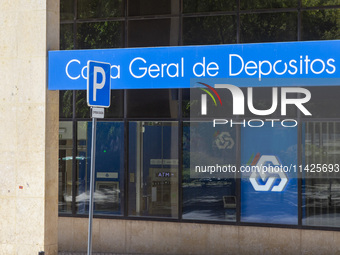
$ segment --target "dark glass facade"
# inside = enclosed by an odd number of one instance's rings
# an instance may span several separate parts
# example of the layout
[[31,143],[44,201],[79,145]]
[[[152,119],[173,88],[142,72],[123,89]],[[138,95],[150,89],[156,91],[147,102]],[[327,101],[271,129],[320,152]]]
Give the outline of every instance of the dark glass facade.
[[[278,153],[284,158],[303,166],[317,164],[335,165],[340,163],[340,123],[339,87],[308,87],[314,99],[305,106],[313,113],[313,118],[307,118],[291,107],[287,109],[287,116],[298,120],[299,125],[287,133],[277,126],[258,133],[240,125],[232,128],[223,126],[217,130],[213,129],[207,118],[198,117],[196,106],[190,100],[190,91],[186,89],[111,90],[111,107],[105,110],[105,119],[98,121],[94,215],[99,217],[146,218],[176,221],[199,222],[204,221],[231,224],[277,224],[302,227],[309,226],[340,228],[340,180],[334,174],[324,175],[311,173],[293,176],[289,188],[289,192],[284,195],[277,194],[269,200],[253,200],[254,193],[238,174],[214,178],[191,175],[190,167],[194,161],[198,168],[209,162],[238,167],[253,162],[257,156]],[[221,1],[166,0],[158,1],[141,0],[113,1],[89,0],[61,0],[60,50],[196,45],[249,43],[340,39],[340,4],[339,0],[321,1],[290,0],[284,1]],[[91,133],[90,110],[86,103],[86,91],[60,91],[59,168],[59,213],[66,216],[73,215],[80,217],[88,213],[88,203]],[[259,88],[254,90],[255,107],[267,109],[271,106],[271,88]],[[285,141],[285,146],[279,153],[270,145],[279,143],[280,139]],[[269,209],[282,213],[274,217],[261,213]],[[232,113],[215,111],[214,117],[228,117]],[[255,117],[248,111],[245,116],[247,120]],[[261,148],[255,146],[254,137],[259,141]],[[279,109],[269,117],[278,117]],[[230,102],[228,94],[223,101]]]

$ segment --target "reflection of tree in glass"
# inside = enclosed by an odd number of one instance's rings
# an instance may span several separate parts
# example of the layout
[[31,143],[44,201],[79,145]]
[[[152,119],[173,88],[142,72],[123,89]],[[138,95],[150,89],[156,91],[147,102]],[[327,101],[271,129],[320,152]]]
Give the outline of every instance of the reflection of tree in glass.
[[241,1],[240,2],[240,7],[242,10],[259,9],[265,9],[278,8],[282,8],[297,7],[298,5],[298,1],[296,0],[259,0],[253,1],[255,0],[243,0]]
[[82,0],[77,2],[78,8],[77,7],[78,18],[84,19],[85,18],[97,18],[114,17],[118,17],[123,15],[123,1],[121,0]]
[[88,105],[87,104],[87,99],[86,95],[87,91],[85,90],[83,91],[76,91],[76,103],[75,101],[76,107],[76,117],[81,118],[89,118],[90,116],[90,109]]
[[69,0],[60,0],[60,20],[73,20],[74,12],[74,2]]
[[108,48],[112,48],[123,47],[124,43],[123,38],[123,27],[124,23],[119,21],[105,21],[107,22],[82,23],[78,24],[77,29],[77,49],[89,49]]
[[307,7],[318,6],[324,6],[335,5],[339,5],[339,0],[302,0],[302,5]]
[[297,40],[297,11],[292,13],[272,13],[250,14],[241,15],[241,25],[240,38],[241,42],[245,43],[256,42],[263,42],[286,41],[292,41]]
[[60,117],[69,118],[71,118],[73,114],[72,104],[73,96],[73,91],[67,90],[68,91],[64,91],[60,92],[60,96],[61,106],[60,108],[62,109],[61,112]]
[[218,11],[228,11],[235,10],[236,8],[236,1],[215,0],[209,0],[211,1],[203,0],[205,1],[191,0],[184,0],[183,3],[183,9],[185,13],[203,12]]
[[74,49],[74,44],[73,35],[74,37],[73,28],[73,24],[61,24],[60,27],[60,49],[63,50],[70,50]]
[[221,44],[236,43],[236,16],[214,16],[212,17],[207,17],[185,18],[183,21],[183,45],[191,45],[214,44]]
[[340,9],[334,9],[332,10],[314,10],[302,12],[302,40],[323,40],[340,39]]

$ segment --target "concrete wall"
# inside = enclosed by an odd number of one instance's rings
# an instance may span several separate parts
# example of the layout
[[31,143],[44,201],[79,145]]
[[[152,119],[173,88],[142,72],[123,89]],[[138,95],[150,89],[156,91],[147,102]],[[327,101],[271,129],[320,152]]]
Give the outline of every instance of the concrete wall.
[[0,242],[0,255],[21,254],[34,255],[43,250],[48,254],[57,254],[58,198],[58,119],[59,105],[58,92],[47,91],[47,50],[59,48],[59,0],[0,0],[0,7],[0,121]]
[[[340,254],[340,232],[275,228],[199,224],[122,220],[94,219],[93,232],[93,252],[100,252],[152,254],[214,254],[212,255],[225,254],[241,255],[245,254],[274,255],[286,254],[293,255],[298,254],[319,255]],[[59,217],[59,251],[86,251],[87,247],[87,235],[88,219],[84,218],[75,218]]]

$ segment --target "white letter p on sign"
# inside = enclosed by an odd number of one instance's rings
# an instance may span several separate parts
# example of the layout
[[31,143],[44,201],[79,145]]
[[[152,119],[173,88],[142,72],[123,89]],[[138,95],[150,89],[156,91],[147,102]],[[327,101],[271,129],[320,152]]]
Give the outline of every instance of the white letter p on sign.
[[[103,68],[98,66],[94,66],[94,76],[93,97],[93,101],[96,101],[96,93],[97,89],[102,89],[104,87],[106,78],[104,69]],[[98,74],[99,72],[102,76],[102,78],[101,83],[98,83]]]
[[111,78],[110,80],[111,74],[110,75],[111,68],[111,64],[107,63],[89,60],[87,64],[87,102],[88,106],[93,107],[102,107],[107,108],[110,106],[111,94]]

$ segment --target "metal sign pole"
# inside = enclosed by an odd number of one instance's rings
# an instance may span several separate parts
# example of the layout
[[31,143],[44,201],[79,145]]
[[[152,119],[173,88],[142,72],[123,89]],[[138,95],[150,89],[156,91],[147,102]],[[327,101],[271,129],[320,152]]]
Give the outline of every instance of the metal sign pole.
[[[110,106],[111,98],[111,64],[95,61],[88,60],[87,65],[87,104],[91,107],[92,129],[91,159],[90,182],[89,214],[88,237],[88,248],[87,255],[92,255],[92,233],[93,211],[93,198],[94,194],[95,172],[95,161],[96,139],[96,130],[97,118],[104,118],[104,108],[108,108]],[[100,108],[93,108],[98,107]]]
[[90,185],[90,189],[89,210],[89,216],[88,237],[88,248],[87,255],[92,255],[92,232],[93,212],[93,201],[95,172],[95,160],[96,140],[96,128],[97,120],[96,118],[92,116],[92,137],[91,152],[91,156]]

